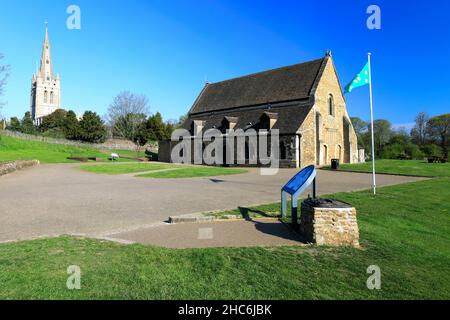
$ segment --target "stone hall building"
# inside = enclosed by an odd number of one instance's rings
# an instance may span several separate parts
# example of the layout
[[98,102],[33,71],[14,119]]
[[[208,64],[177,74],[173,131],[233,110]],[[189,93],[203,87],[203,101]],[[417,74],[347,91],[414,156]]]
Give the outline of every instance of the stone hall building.
[[[347,112],[346,103],[331,53],[327,53],[323,58],[303,63],[257,73],[216,83],[206,84],[191,108],[183,127],[191,132],[192,140],[200,131],[204,132],[212,128],[221,130],[225,137],[227,129],[242,129],[269,130],[278,129],[280,140],[279,145],[280,167],[298,168],[313,164],[318,166],[330,164],[332,158],[340,159],[341,163],[354,163],[360,160],[356,135]],[[161,161],[171,162],[170,154],[177,141],[161,141],[160,146],[159,157]]]
[[40,63],[40,67],[37,74],[33,74],[32,79],[30,103],[31,116],[35,124],[39,125],[44,117],[52,113],[56,110],[61,108],[61,83],[58,73],[55,77],[54,73],[51,54],[51,47],[48,34],[48,29],[46,26],[45,36]]

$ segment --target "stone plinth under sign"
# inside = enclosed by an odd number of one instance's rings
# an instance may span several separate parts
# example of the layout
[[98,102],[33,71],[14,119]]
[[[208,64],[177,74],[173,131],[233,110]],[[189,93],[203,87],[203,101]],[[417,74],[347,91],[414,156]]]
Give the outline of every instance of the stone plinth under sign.
[[339,201],[322,199],[308,199],[302,202],[301,211],[301,218],[300,231],[307,242],[314,243],[318,245],[344,245],[359,246],[359,232],[356,215],[356,209],[350,205]]

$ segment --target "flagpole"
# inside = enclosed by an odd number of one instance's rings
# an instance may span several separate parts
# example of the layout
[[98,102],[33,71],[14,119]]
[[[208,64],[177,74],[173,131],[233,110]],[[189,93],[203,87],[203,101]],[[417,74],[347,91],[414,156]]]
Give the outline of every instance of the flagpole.
[[375,156],[374,135],[374,129],[373,108],[373,100],[372,85],[372,81],[371,60],[371,54],[369,51],[368,56],[369,75],[370,99],[370,103],[371,123],[371,129],[372,149],[372,161],[373,181],[373,192],[375,196],[376,194],[376,181],[375,160]]

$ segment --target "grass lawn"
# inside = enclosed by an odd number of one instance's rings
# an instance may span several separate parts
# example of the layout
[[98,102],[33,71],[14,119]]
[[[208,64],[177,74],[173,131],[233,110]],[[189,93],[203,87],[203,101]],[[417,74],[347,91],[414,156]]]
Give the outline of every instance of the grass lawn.
[[[440,178],[431,180],[381,188],[375,198],[370,191],[334,194],[335,198],[352,203],[357,207],[362,249],[346,247],[319,247],[313,246],[258,248],[220,248],[176,250],[140,245],[121,245],[104,241],[65,237],[0,244],[0,299],[242,299],[450,299],[450,178]],[[366,288],[367,275],[366,271],[369,265],[379,265],[382,273],[382,289],[371,291]],[[67,267],[71,265],[78,265],[82,269],[81,290],[66,290]],[[259,207],[259,210],[278,212],[279,204]]]
[[[450,163],[440,164],[430,164],[424,160],[392,160],[385,159],[381,160],[376,160],[376,173],[399,174],[432,177],[450,177]],[[341,164],[340,170],[344,171],[367,172],[372,172],[372,161],[360,164]]]
[[132,150],[113,150],[109,151],[103,151],[109,155],[112,153],[117,153],[120,157],[135,158],[142,158],[146,157],[146,155],[145,151],[139,151],[139,152]]
[[213,167],[190,166],[188,167],[180,167],[179,169],[168,171],[164,171],[145,174],[138,175],[138,177],[151,178],[163,178],[167,179],[180,178],[206,177],[211,176],[219,176],[237,174],[245,173],[248,171],[244,169],[233,168]]
[[125,164],[115,163],[117,164],[99,165],[84,165],[79,167],[79,169],[90,172],[101,174],[108,174],[113,175],[133,173],[144,172],[148,171],[155,170],[167,169],[176,167],[175,165],[163,164],[145,163],[141,163]]
[[[66,159],[69,157],[98,157],[108,161],[109,153],[104,153],[98,150],[87,148],[80,148],[73,146],[57,144],[53,144],[36,141],[31,141],[0,135],[0,161],[23,160],[31,160],[36,159],[43,163],[72,163],[77,161]],[[121,159],[121,161],[131,161],[128,159]]]

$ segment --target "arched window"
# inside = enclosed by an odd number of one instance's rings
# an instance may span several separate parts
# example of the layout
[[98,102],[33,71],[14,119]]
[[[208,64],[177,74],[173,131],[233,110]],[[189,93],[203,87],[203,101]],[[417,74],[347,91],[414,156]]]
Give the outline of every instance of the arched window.
[[328,105],[329,111],[329,115],[334,116],[335,114],[334,98],[332,94],[330,94],[328,98]]
[[46,90],[44,93],[44,103],[47,103],[48,101],[48,93]]
[[54,94],[52,91],[50,94],[50,103],[53,104],[54,102]]

